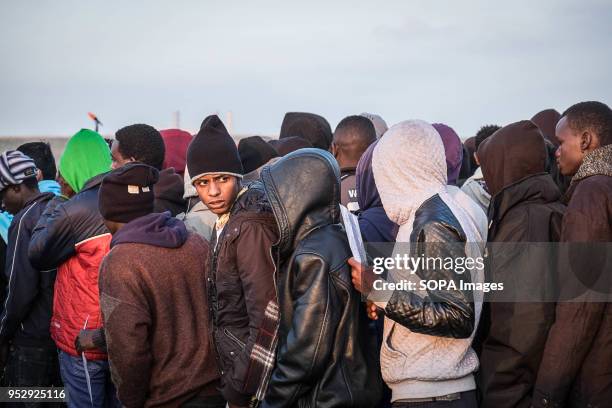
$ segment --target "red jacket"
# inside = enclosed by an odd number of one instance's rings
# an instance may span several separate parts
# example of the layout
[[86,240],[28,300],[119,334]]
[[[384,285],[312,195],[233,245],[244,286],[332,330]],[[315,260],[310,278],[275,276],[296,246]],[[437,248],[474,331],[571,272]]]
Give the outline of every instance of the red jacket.
[[[54,291],[53,312],[50,329],[52,339],[61,350],[74,356],[78,356],[74,344],[80,330],[84,328],[95,329],[102,327],[102,317],[99,304],[98,271],[104,257],[109,251],[111,236],[103,221],[98,209],[98,193],[101,180],[104,174],[91,179],[78,194],[64,203],[53,203],[48,206],[34,230],[28,252],[31,263],[42,270],[58,268]],[[85,353],[88,359],[101,360],[108,358],[104,352],[94,350]]]
[[[103,326],[103,321],[99,301],[98,276],[99,267],[104,257],[110,250],[111,234],[104,234],[78,243],[75,247],[76,255],[70,258],[59,267],[55,285],[53,311],[50,329],[52,339],[60,349],[74,356],[78,355],[75,349],[75,339],[81,329],[97,329]],[[107,359],[105,353],[94,350],[85,353],[88,359]]]

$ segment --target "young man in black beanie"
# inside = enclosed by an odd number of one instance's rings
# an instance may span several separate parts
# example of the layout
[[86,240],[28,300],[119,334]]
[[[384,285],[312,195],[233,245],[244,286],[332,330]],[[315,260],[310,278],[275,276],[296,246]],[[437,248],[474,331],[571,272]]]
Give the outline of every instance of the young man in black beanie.
[[205,119],[198,133],[190,145],[187,154],[187,165],[191,180],[202,202],[218,217],[213,234],[207,280],[213,325],[212,337],[215,345],[221,372],[221,391],[232,407],[243,407],[255,404],[263,399],[270,373],[274,363],[279,321],[277,295],[275,284],[275,244],[278,238],[276,223],[270,205],[260,182],[251,183],[248,189],[241,186],[243,169],[235,143],[218,117],[213,115]]
[[118,396],[124,407],[159,406],[191,406],[221,408],[225,406],[225,400],[218,393],[218,371],[215,356],[208,335],[211,323],[205,310],[209,307],[206,293],[205,272],[209,244],[196,234],[188,232],[183,222],[171,217],[170,212],[154,213],[154,195],[152,187],[159,177],[157,169],[143,164],[129,164],[108,174],[102,182],[99,195],[99,210],[113,236],[110,251],[100,268],[100,295],[108,353],[113,381],[117,386]]

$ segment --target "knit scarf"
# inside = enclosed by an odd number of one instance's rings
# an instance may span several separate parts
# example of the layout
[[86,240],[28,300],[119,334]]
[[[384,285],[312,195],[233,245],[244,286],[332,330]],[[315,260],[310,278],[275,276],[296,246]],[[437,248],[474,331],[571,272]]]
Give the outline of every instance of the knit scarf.
[[247,187],[243,187],[238,194],[232,205],[232,206],[228,212],[220,216],[215,223],[215,230],[217,231],[221,231],[227,223],[229,221],[232,211],[233,207],[240,197],[240,196],[244,194],[248,189]]

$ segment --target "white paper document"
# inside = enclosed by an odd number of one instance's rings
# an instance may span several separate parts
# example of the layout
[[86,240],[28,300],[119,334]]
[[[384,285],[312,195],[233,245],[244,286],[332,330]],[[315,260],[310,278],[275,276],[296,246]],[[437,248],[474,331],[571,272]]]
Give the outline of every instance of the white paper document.
[[357,216],[353,214],[344,206],[340,205],[342,220],[346,232],[353,257],[359,262],[365,265],[367,264],[367,257],[360,230]]

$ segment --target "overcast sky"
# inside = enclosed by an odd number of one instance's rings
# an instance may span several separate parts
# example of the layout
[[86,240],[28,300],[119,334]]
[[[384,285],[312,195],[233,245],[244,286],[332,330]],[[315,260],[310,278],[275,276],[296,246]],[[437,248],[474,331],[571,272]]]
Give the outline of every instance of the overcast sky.
[[612,104],[612,1],[516,0],[511,2],[454,0],[344,1],[113,1],[53,0],[43,1],[3,0],[0,4],[0,135],[67,135],[91,125],[86,112],[95,112],[104,123],[103,134],[111,134],[122,126],[140,122],[163,128],[173,126],[173,111],[181,111],[181,126],[194,131],[206,115],[219,111],[223,120],[231,110],[235,134],[277,134],[285,111],[311,111],[325,116],[333,127],[345,116],[367,111],[381,114],[389,124],[413,118],[450,124],[463,137],[472,136],[482,123],[505,124],[530,117],[539,110],[553,106],[560,111],[581,100],[598,100]]

